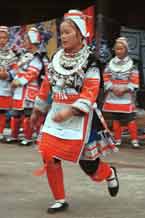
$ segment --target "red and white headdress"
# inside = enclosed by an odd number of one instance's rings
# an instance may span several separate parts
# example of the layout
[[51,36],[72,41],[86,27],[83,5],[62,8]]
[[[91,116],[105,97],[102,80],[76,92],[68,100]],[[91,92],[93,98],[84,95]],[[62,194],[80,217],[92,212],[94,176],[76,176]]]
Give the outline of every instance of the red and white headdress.
[[68,19],[72,21],[79,29],[82,35],[82,36],[86,38],[87,36],[87,32],[86,25],[85,16],[82,12],[78,10],[72,9],[73,10],[69,10],[67,14],[66,12],[64,15],[64,19]]
[[122,43],[126,48],[128,51],[128,43],[127,38],[123,37],[120,37],[116,39],[116,43]]
[[30,40],[32,44],[39,44],[41,41],[41,39],[39,31],[38,32],[37,28],[33,27],[31,27],[27,33]]
[[9,30],[7,26],[0,26],[0,32],[4,32],[8,34],[9,34]]

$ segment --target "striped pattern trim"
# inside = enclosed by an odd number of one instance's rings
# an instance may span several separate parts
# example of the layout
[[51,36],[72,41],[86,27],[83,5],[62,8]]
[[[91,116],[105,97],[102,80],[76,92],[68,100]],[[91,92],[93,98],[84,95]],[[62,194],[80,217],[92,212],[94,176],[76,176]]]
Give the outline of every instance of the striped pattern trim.
[[0,26],[0,32],[4,32],[8,34],[9,32],[9,30],[7,26]]
[[65,95],[64,98],[60,98],[62,97],[57,93],[53,95],[53,101],[57,102],[56,103],[71,104],[78,100],[79,99],[79,95]]
[[105,103],[103,107],[104,112],[105,111],[112,112],[124,112],[128,113],[134,111],[135,109],[135,105],[129,104],[115,104]]

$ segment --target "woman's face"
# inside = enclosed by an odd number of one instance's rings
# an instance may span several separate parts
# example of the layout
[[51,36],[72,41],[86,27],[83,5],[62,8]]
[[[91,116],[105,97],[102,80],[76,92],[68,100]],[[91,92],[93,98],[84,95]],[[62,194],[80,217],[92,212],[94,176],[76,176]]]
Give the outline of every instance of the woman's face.
[[31,43],[28,36],[27,35],[26,33],[24,36],[23,45],[23,47],[28,50],[31,48]]
[[8,40],[8,34],[4,32],[0,32],[0,48],[6,47],[4,46],[7,44]]
[[62,47],[63,47],[65,51],[71,51],[69,52],[73,51],[72,52],[78,49],[82,44],[82,37],[80,32],[79,31],[71,21],[65,21],[61,24],[60,28],[61,40]]
[[115,44],[115,55],[120,59],[126,58],[125,57],[127,54],[127,49],[126,48],[122,43],[118,42]]

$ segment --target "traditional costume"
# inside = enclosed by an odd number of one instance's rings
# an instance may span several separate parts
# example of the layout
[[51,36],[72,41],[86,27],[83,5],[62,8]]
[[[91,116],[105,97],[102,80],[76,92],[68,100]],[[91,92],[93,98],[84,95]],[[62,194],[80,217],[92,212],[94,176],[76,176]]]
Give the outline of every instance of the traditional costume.
[[[14,80],[20,84],[20,85],[13,89],[13,100],[12,105],[13,113],[12,117],[11,122],[12,137],[8,138],[6,142],[11,142],[17,140],[18,140],[18,136],[19,130],[20,120],[23,114],[24,114],[23,124],[24,138],[21,143],[22,145],[26,145],[32,142],[32,137],[33,131],[31,127],[30,126],[30,117],[34,104],[35,99],[38,93],[39,88],[39,84],[38,80],[41,69],[42,71],[43,65],[41,59],[40,61],[39,51],[33,52],[27,51],[22,54],[15,70],[15,75]],[[36,28],[32,27],[28,32],[27,34],[29,39],[32,44],[34,44],[38,45],[40,42],[40,36],[38,31]]]
[[[6,123],[6,111],[7,111],[11,108],[12,104],[12,91],[10,85],[13,75],[12,74],[13,70],[12,70],[15,65],[17,60],[16,56],[13,51],[9,48],[7,44],[3,47],[0,47],[0,67],[2,70],[6,70],[7,74],[8,72],[8,77],[5,79],[0,79],[0,139],[2,139],[4,138],[3,133]],[[0,32],[3,32],[9,35],[8,27],[4,26],[0,26]]]
[[[128,129],[131,135],[131,137],[132,143],[134,147],[138,147],[137,130],[135,119],[135,108],[136,110],[135,101],[135,97],[136,90],[139,86],[139,73],[137,69],[134,65],[132,59],[128,56],[122,59],[119,59],[116,55],[109,63],[104,72],[104,86],[106,94],[105,95],[105,99],[103,107],[103,110],[107,112],[111,112],[113,117],[111,118],[115,121],[113,121],[113,128],[117,145],[121,145],[121,124],[129,126],[128,127]],[[122,94],[124,95],[118,96],[114,93],[112,89],[113,87],[117,87],[118,90],[126,88],[124,89],[128,90]],[[118,41],[116,42],[121,42],[126,48],[128,51],[128,45],[126,40],[123,36],[116,40]]]
[[[111,135],[110,135],[103,118],[96,106],[96,100],[99,94],[100,76],[98,65],[87,45],[85,43],[82,49],[71,57],[62,49],[57,51],[48,67],[48,74],[43,82],[38,96],[35,102],[35,108],[41,112],[45,112],[48,104],[47,100],[50,93],[52,97],[52,105],[46,117],[42,131],[42,136],[39,147],[39,151],[40,151],[45,164],[44,169],[47,173],[49,184],[54,197],[57,203],[47,210],[51,213],[64,209],[67,204],[64,200],[65,196],[64,190],[62,169],[60,160],[66,160],[80,163],[81,167],[93,181],[101,181],[106,180],[113,175],[113,179],[115,178],[116,183],[116,175],[114,171],[107,163],[103,163],[99,158],[102,154],[105,154],[109,151],[115,151],[115,147]],[[71,10],[65,15],[65,19],[70,19],[79,29],[83,37],[86,37],[85,23],[81,12]],[[79,112],[67,120],[62,122],[55,122],[53,118],[57,112],[70,107],[75,109]],[[109,188],[113,197],[118,193],[118,180],[114,187]],[[98,132],[94,127],[94,110],[96,110],[96,115],[98,120],[97,124]]]

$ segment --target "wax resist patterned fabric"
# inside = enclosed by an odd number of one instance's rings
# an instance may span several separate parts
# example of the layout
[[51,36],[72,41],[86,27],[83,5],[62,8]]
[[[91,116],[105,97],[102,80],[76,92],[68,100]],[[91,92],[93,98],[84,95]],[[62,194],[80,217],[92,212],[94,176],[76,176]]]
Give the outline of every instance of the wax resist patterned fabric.
[[56,23],[56,19],[48,21],[44,22],[41,22],[33,24],[20,26],[12,26],[9,28],[10,32],[10,39],[9,43],[11,48],[12,48],[19,53],[21,50],[23,46],[22,44],[23,40],[22,40],[25,33],[29,28],[33,26],[37,28],[40,32],[41,36],[41,43],[40,48],[43,52],[46,48],[46,52],[48,52],[48,57],[49,55],[49,54],[48,50],[53,52],[56,50],[57,46],[57,32]]

